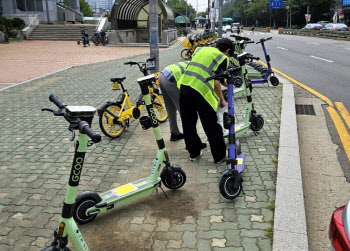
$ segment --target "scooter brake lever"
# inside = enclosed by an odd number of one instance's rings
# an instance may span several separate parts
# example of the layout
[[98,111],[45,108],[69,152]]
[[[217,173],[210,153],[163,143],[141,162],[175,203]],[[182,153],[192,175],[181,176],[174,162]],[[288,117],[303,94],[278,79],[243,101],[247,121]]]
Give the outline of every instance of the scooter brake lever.
[[75,130],[74,130],[70,128],[69,127],[69,131],[73,132],[72,133],[72,139],[71,137],[70,141],[74,141],[75,137]]
[[41,111],[46,111],[54,113],[55,111],[55,110],[48,108],[42,108]]

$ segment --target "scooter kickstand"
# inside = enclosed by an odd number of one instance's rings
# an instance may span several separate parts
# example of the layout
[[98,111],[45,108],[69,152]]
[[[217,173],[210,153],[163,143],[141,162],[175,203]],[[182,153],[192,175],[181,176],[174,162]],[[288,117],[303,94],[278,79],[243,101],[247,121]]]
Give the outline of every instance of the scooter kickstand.
[[[166,199],[170,199],[169,198],[164,190],[161,186],[160,184],[159,187],[161,189],[164,194],[166,198]],[[156,190],[157,192],[158,194],[158,189]]]

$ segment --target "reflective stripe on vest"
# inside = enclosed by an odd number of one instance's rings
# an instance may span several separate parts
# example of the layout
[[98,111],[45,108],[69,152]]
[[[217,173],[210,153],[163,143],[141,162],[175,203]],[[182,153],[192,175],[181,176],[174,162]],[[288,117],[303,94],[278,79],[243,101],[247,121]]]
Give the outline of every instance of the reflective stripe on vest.
[[[206,78],[213,76],[218,67],[227,57],[216,48],[210,47],[202,47],[196,49],[195,54],[192,58],[192,60],[186,69],[185,73],[182,76],[178,82],[177,86],[179,88],[183,85],[189,86],[199,92],[206,100],[212,107],[216,112],[218,104],[218,97],[215,92],[214,85],[214,80],[209,81],[205,81]],[[227,68],[228,66],[229,60],[227,60]]]
[[185,71],[185,69],[187,66],[189,62],[190,61],[185,61],[187,62],[181,62],[170,65],[165,68],[169,70],[172,72],[176,82],[178,82],[182,75]]

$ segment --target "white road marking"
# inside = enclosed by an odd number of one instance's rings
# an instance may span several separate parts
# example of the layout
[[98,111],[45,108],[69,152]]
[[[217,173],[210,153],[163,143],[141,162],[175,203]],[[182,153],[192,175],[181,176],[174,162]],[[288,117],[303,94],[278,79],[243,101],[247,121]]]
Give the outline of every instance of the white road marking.
[[321,60],[328,62],[333,63],[334,61],[326,59],[325,59],[318,57],[314,56],[310,56],[310,57]]
[[282,38],[286,40],[290,40],[292,39]]
[[309,44],[319,45],[321,44],[315,43],[306,42]]
[[281,47],[275,47],[283,50],[288,50],[288,49]]
[[344,49],[350,50],[350,48],[346,48]]

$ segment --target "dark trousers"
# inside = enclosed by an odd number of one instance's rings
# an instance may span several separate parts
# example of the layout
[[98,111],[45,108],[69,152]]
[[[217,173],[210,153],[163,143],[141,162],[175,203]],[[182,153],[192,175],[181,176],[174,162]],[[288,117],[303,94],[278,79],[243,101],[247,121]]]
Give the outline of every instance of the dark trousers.
[[223,137],[222,127],[217,123],[217,117],[216,112],[210,105],[197,91],[193,90],[190,95],[185,95],[180,93],[180,111],[183,129],[185,143],[188,151],[191,157],[196,157],[200,154],[202,142],[197,132],[196,126],[198,119],[198,114],[201,121],[202,126],[208,138],[211,150],[212,155],[215,162],[222,160],[226,155],[226,146]]

